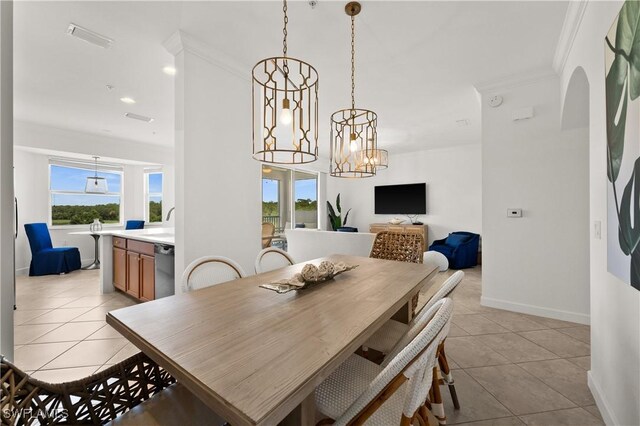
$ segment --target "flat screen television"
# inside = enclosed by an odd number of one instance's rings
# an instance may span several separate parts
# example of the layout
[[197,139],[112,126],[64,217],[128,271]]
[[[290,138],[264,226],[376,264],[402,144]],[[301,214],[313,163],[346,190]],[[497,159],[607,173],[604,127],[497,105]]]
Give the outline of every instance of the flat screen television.
[[396,214],[411,215],[426,214],[426,183],[418,183],[414,184],[375,186],[374,200],[375,208],[375,214]]

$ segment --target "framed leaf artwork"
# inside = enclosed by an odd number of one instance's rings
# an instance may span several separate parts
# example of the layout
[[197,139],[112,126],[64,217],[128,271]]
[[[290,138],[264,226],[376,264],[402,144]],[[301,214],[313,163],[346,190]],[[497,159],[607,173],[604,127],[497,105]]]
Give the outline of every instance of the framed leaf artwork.
[[640,44],[640,1],[626,1],[605,38],[605,55],[606,77],[605,88],[606,106],[607,166],[607,236],[608,271],[640,291]]

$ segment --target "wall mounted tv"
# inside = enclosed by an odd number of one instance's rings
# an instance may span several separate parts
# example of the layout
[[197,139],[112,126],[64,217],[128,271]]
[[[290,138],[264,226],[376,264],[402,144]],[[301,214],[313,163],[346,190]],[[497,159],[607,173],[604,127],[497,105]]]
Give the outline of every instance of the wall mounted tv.
[[426,214],[426,183],[417,183],[415,184],[389,185],[381,186],[376,186],[374,195],[375,203],[375,214],[396,214],[411,215]]

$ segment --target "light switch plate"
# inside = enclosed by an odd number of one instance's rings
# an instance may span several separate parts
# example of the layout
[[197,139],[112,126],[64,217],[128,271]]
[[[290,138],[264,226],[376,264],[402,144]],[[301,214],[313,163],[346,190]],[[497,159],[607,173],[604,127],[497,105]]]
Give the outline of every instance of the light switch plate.
[[598,221],[594,221],[594,238],[598,240],[600,240],[602,236],[601,233],[601,221],[597,220]]
[[522,209],[518,208],[509,208],[507,211],[507,217],[512,218],[518,218],[522,217]]

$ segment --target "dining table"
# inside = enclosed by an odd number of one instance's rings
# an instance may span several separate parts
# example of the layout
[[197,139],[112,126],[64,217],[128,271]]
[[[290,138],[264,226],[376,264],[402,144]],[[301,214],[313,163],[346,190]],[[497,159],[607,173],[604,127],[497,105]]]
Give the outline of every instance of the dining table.
[[[437,270],[436,265],[410,263],[336,254],[306,262],[109,312],[107,322],[154,361],[166,370],[213,411],[235,426],[252,425],[276,425],[282,422],[306,426],[315,424],[314,389],[391,317],[409,321],[411,313],[410,306],[412,297],[428,284]],[[324,260],[358,267],[320,284],[282,294],[259,286],[293,277],[308,263],[318,266]]]

